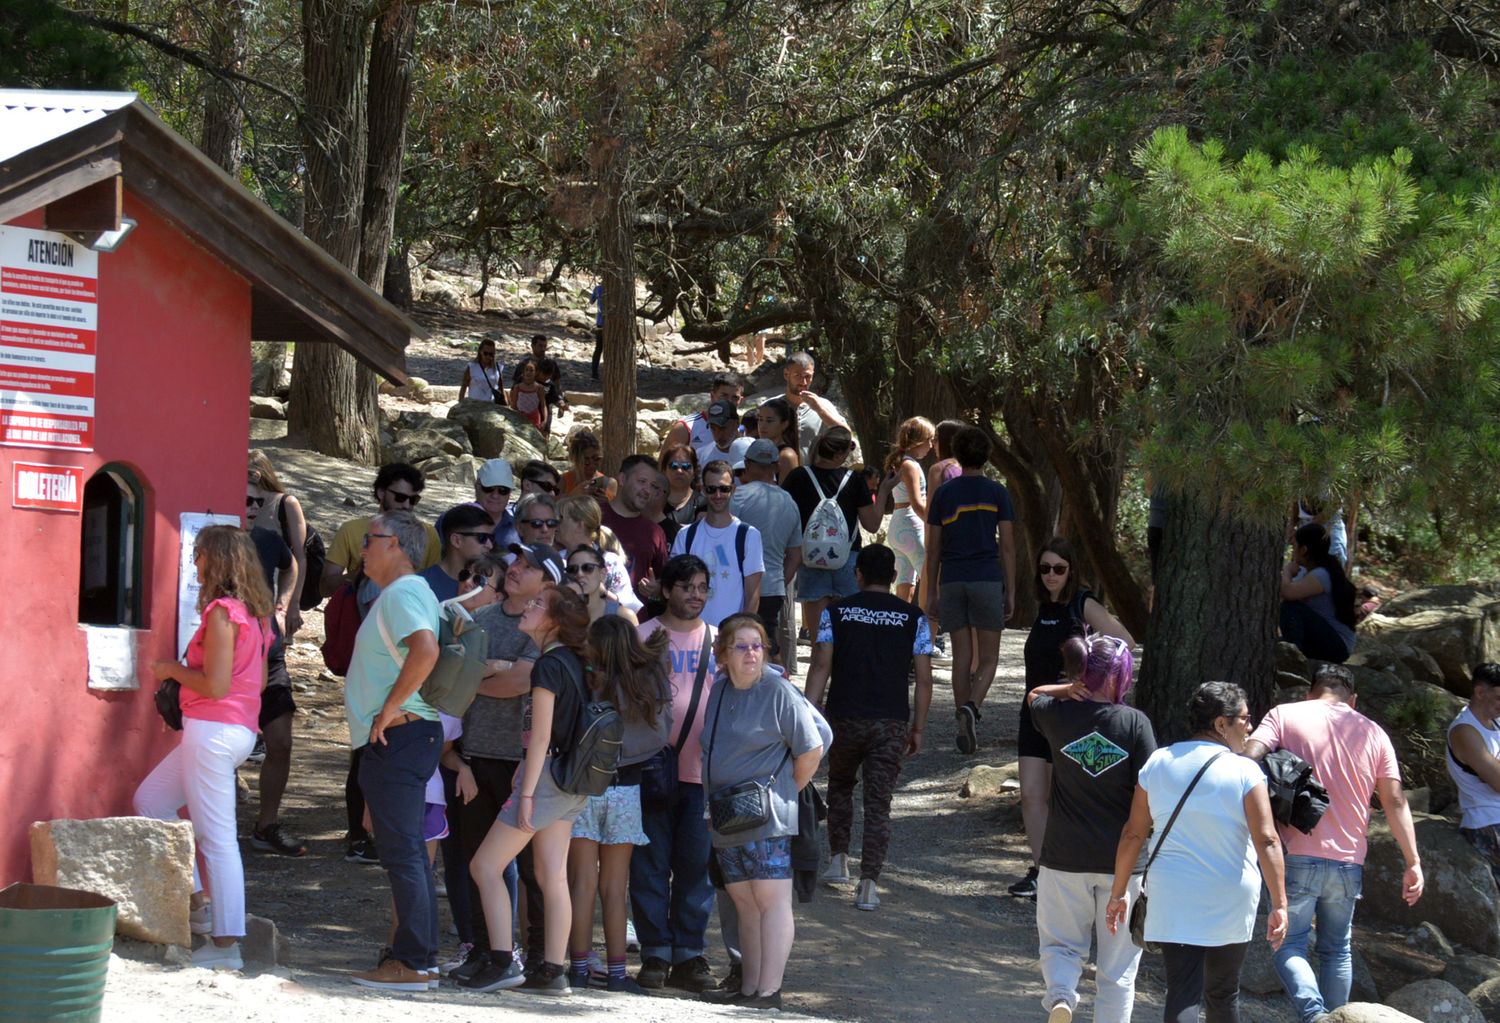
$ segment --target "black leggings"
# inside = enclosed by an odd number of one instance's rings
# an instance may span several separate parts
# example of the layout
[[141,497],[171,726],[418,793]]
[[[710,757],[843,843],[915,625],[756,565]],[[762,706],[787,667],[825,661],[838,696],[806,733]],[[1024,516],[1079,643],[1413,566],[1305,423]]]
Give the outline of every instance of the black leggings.
[[1161,943],[1167,986],[1163,1019],[1167,1023],[1199,1023],[1201,1007],[1204,1023],[1239,1023],[1238,998],[1240,971],[1248,949],[1248,943],[1209,947],[1170,943]]
[[347,826],[346,840],[352,842],[367,839],[369,834],[363,823],[365,808],[365,799],[358,780],[361,756],[366,748],[362,746],[351,750],[350,766],[346,781],[345,793],[347,818]]
[[1346,644],[1331,624],[1304,602],[1287,600],[1280,603],[1279,628],[1282,638],[1298,647],[1304,655],[1312,659],[1337,663],[1344,663],[1350,655]]

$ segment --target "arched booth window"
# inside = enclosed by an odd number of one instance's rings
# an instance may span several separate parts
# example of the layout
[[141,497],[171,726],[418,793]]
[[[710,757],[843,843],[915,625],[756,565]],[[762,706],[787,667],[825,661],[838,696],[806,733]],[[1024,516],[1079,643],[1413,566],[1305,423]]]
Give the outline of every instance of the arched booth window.
[[79,622],[86,625],[143,627],[145,493],[140,480],[131,469],[119,463],[109,463],[96,472],[85,485],[83,499],[79,592]]

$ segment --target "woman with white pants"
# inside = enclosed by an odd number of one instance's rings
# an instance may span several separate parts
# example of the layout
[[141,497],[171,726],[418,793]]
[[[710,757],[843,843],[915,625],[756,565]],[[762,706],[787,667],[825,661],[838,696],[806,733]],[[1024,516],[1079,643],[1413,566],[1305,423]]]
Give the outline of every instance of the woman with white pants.
[[196,856],[191,919],[194,933],[210,933],[211,940],[192,954],[194,965],[210,968],[242,969],[239,940],[245,933],[243,869],[236,832],[236,770],[253,748],[272,632],[268,621],[274,604],[250,534],[233,526],[211,526],[199,533],[193,554],[200,584],[199,608],[203,619],[189,645],[184,663],[157,660],[151,667],[158,680],[175,679],[179,684],[183,723],[183,742],[163,759],[137,789],[133,802],[139,815],[173,821],[186,804],[193,824],[195,839],[213,898],[208,909]]

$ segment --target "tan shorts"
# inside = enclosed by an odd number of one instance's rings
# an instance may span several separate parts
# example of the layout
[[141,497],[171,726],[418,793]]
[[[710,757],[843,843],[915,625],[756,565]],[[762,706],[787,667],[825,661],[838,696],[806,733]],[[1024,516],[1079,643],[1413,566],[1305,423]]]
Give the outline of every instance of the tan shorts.
[[[588,797],[574,795],[562,791],[553,780],[551,769],[551,758],[544,759],[542,772],[533,797],[532,824],[534,830],[539,831],[552,824],[562,820],[574,821],[588,804]],[[519,811],[520,801],[514,787],[512,793],[503,805],[497,818],[500,822],[519,829]],[[524,759],[515,772],[515,785],[519,786],[523,779],[525,771]]]

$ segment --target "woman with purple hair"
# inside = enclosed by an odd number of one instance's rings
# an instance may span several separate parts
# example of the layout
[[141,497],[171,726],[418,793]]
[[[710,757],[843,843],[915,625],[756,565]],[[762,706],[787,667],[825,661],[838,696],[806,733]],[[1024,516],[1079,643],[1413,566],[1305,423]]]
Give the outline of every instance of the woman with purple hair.
[[[1037,882],[1037,917],[1040,963],[1046,988],[1042,1000],[1050,1023],[1069,1023],[1078,1002],[1077,987],[1093,941],[1097,943],[1094,1019],[1100,1023],[1129,1023],[1140,951],[1124,928],[1113,934],[1103,925],[1114,876],[1114,851],[1131,810],[1138,772],[1157,747],[1152,728],[1145,714],[1123,703],[1133,681],[1133,661],[1129,645],[1117,637],[1095,634],[1070,637],[1061,645],[1065,682],[1034,687],[1027,695],[1032,722],[1053,751],[1051,794]],[[1139,863],[1130,883],[1132,900],[1139,888]]]

